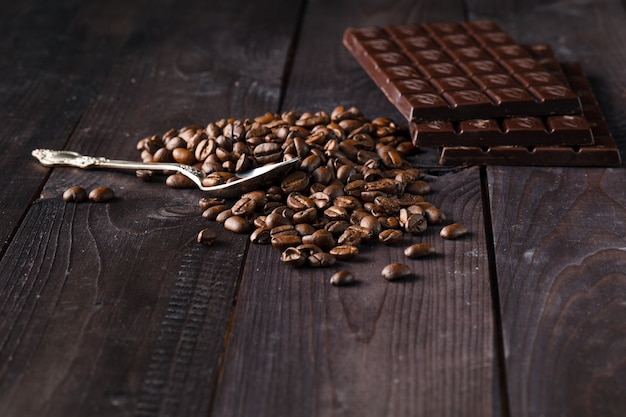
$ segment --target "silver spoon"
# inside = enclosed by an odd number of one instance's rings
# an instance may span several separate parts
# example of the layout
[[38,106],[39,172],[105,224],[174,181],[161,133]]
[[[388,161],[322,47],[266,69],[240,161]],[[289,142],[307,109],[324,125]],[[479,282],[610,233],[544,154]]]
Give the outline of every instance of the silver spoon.
[[95,168],[134,170],[176,171],[192,180],[200,190],[208,192],[215,197],[228,198],[235,198],[246,192],[257,189],[271,177],[275,178],[287,172],[300,159],[296,157],[289,160],[263,166],[241,173],[236,174],[237,179],[232,180],[224,184],[213,186],[204,186],[201,181],[207,176],[204,172],[191,166],[177,163],[148,163],[120,160],[115,160],[102,157],[85,156],[75,152],[62,150],[40,149],[34,149],[31,154],[43,165],[48,167],[61,166],[70,166],[84,169]]

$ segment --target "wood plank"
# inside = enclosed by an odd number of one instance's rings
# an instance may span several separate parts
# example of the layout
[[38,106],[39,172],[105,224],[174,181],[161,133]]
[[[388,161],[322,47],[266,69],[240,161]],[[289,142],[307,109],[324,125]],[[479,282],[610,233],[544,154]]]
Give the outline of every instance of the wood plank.
[[[432,242],[443,255],[431,259],[411,262],[419,277],[408,282],[390,283],[380,277],[380,270],[390,261],[407,261],[402,252],[403,246],[389,248],[376,245],[364,248],[359,260],[325,269],[292,269],[280,263],[277,250],[257,244],[250,247],[212,415],[343,415],[366,416],[393,415],[500,415],[493,340],[494,330],[482,212],[479,171],[474,169],[431,179],[436,192],[427,198],[447,212],[449,217],[467,223],[473,233],[464,240],[445,242],[433,230],[424,237],[424,241]],[[463,19],[463,8],[459,2],[395,2],[371,2],[309,3],[283,109],[330,110],[338,104],[359,106],[368,117],[386,115],[398,120],[399,115],[344,48],[340,42],[344,27],[414,22],[430,19]],[[328,284],[328,277],[341,268],[349,268],[361,282],[355,287],[337,288]]]
[[626,382],[626,368],[624,358],[626,350],[626,328],[622,319],[626,313],[626,194],[623,189],[626,171],[622,169],[559,169],[553,168],[522,170],[502,167],[491,169],[489,178],[498,279],[500,290],[511,415],[619,416],[626,408],[622,388]]
[[[626,340],[623,327],[626,261],[624,220],[626,172],[622,169],[563,169],[493,168],[488,171],[498,280],[500,293],[511,416],[543,415],[556,416],[622,415],[626,407],[621,389],[626,382],[624,359]],[[623,114],[626,100],[622,93],[624,81],[621,74],[626,55],[621,45],[625,32],[626,15],[621,1],[559,2],[548,4],[489,2],[473,1],[468,8],[471,17],[494,16],[520,42],[551,44],[560,60],[580,61],[587,74],[623,157],[626,147]]]
[[105,5],[98,2],[83,2],[77,5],[33,0],[4,5],[0,26],[0,53],[3,58],[0,64],[0,111],[3,131],[0,141],[3,151],[0,155],[0,164],[8,174],[0,177],[0,214],[3,220],[0,224],[0,254],[4,252],[11,237],[32,200],[36,198],[48,171],[37,165],[29,153],[31,149],[44,146],[60,148],[64,145],[78,121],[85,107],[94,97],[117,52],[122,46],[137,15],[145,13],[145,2],[111,1]]
[[[219,233],[219,243],[209,249],[194,242],[197,232],[207,225],[197,206],[201,191],[168,189],[162,182],[142,183],[130,174],[54,168],[39,198],[25,217],[0,264],[0,385],[0,415],[87,415],[207,415],[219,359],[247,241],[245,236]],[[153,4],[130,29],[132,33],[68,139],[66,147],[87,154],[138,160],[137,139],[192,123],[205,123],[225,117],[261,114],[278,107],[283,73],[298,16],[299,4],[288,2],[242,7],[230,1],[205,3],[176,1]],[[59,198],[64,189],[77,184],[89,189],[99,185],[111,185],[119,198],[107,204],[66,204]],[[23,148],[19,153],[22,163],[30,149]],[[268,35],[258,42],[259,33]]]

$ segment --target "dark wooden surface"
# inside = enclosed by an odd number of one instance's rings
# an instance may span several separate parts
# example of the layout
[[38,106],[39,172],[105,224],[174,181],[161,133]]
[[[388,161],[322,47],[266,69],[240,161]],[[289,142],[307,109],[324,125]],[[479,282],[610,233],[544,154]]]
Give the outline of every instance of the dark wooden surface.
[[[360,277],[359,285],[342,289],[331,286],[327,279],[336,269],[292,269],[279,262],[275,248],[249,244],[246,236],[232,234],[201,218],[197,203],[200,191],[171,189],[160,183],[144,183],[125,173],[40,167],[29,153],[36,147],[65,148],[88,154],[138,160],[137,139],[189,124],[291,109],[331,111],[336,105],[357,106],[369,117],[384,115],[400,121],[401,117],[340,43],[345,27],[493,18],[520,42],[552,44],[560,60],[579,61],[587,73],[623,158],[626,154],[626,49],[626,10],[620,1],[342,1],[204,2],[188,0],[124,1],[27,0],[3,3],[0,18],[0,161],[3,171],[0,182],[0,416],[8,416],[426,416],[623,416],[626,412],[626,177],[625,168],[473,167],[427,178],[435,191],[427,197],[455,220],[467,224],[472,232],[462,240],[444,241],[432,230],[423,239],[434,244],[442,255],[413,263],[418,277],[401,283],[384,282],[377,272],[390,261],[403,260],[402,246],[369,245],[350,267]],[[59,195],[75,183],[88,188],[112,184],[119,198],[107,204],[66,204]],[[219,244],[207,249],[194,241],[199,229],[209,226],[219,232]],[[423,163],[432,163],[437,155],[423,154]]]

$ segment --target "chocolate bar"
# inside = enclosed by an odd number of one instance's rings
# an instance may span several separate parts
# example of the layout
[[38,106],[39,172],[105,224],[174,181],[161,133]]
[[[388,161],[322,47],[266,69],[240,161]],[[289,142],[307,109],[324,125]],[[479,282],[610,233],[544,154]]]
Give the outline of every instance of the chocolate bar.
[[583,108],[583,112],[591,128],[594,138],[594,144],[581,146],[499,146],[477,147],[459,146],[461,147],[443,146],[439,162],[444,165],[482,164],[503,165],[570,166],[621,166],[621,159],[619,151],[601,112],[588,80],[579,64],[569,63],[562,64],[562,68],[572,89],[580,97]]
[[572,114],[581,113],[580,101],[574,92],[555,77],[495,23],[487,20],[456,23],[430,23],[419,25],[399,25],[383,27],[348,28],[343,37],[344,44],[388,98],[409,121],[417,122],[434,120],[453,121],[481,118],[494,118],[512,116],[539,116]]
[[[429,121],[418,123],[409,123],[414,143],[418,147],[471,146],[478,147],[495,146],[589,145],[594,143],[593,135],[589,124],[583,115],[555,115],[540,117],[520,116],[492,119],[479,118],[454,122],[442,121]],[[524,47],[545,69],[554,78],[567,85],[566,75],[556,60],[552,49],[547,45],[530,45]]]

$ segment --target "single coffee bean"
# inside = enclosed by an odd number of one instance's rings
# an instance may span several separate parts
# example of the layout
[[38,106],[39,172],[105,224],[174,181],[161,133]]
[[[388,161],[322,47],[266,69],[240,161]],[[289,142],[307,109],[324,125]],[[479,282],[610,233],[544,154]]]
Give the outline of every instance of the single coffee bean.
[[305,172],[300,170],[296,170],[286,176],[281,182],[281,188],[284,193],[287,194],[294,192],[301,192],[308,188],[309,182],[309,175]]
[[445,213],[441,210],[434,206],[424,209],[424,214],[429,224],[439,224],[443,223],[446,219]]
[[343,286],[352,284],[356,281],[354,275],[350,271],[344,270],[340,270],[331,276],[330,281],[331,284],[337,286]]
[[318,246],[324,250],[328,250],[336,245],[336,241],[332,233],[324,229],[319,229],[321,230],[316,230],[313,234],[301,237],[304,244],[312,244]]
[[406,257],[413,258],[420,258],[428,256],[434,253],[435,251],[434,247],[430,244],[426,243],[415,243],[405,248],[404,253]]
[[336,258],[329,253],[323,252],[313,254],[307,258],[307,263],[312,267],[326,267],[334,265],[336,262]]
[[442,228],[440,232],[440,236],[445,239],[455,239],[461,237],[469,232],[468,228],[464,225],[459,223],[454,223],[446,226]]
[[200,199],[198,204],[201,210],[203,211],[209,208],[210,207],[217,205],[223,205],[226,203],[225,199],[212,197],[213,198],[206,197],[204,197]]
[[105,186],[101,186],[94,189],[90,192],[88,196],[91,201],[100,203],[101,202],[106,202],[111,200],[115,198],[114,191],[109,187]]
[[271,237],[271,241],[270,242],[272,246],[280,250],[284,250],[289,247],[296,247],[302,243],[302,238],[298,235],[292,235],[280,234]]
[[174,174],[170,175],[166,178],[166,185],[172,188],[194,188],[196,185],[191,179],[179,173]]
[[72,186],[66,190],[63,194],[63,200],[67,202],[80,202],[88,200],[88,194],[84,188],[80,186]]
[[215,216],[215,221],[218,223],[223,224],[229,217],[233,216],[234,213],[233,213],[232,209],[226,209],[217,214],[216,218]]
[[395,244],[401,241],[403,237],[403,231],[396,229],[387,229],[380,232],[378,236],[380,242],[386,245],[390,245]]
[[384,267],[382,271],[381,270],[381,274],[386,280],[392,281],[407,277],[413,274],[411,269],[408,265],[401,263],[391,263]]
[[310,224],[306,223],[298,223],[294,225],[295,229],[300,236],[310,235],[314,233],[316,229]]
[[203,245],[208,246],[213,245],[217,238],[217,234],[211,229],[209,228],[205,228],[200,231],[197,237],[197,242]]
[[226,230],[236,233],[240,234],[244,234],[249,232],[251,227],[249,222],[244,218],[240,216],[234,215],[228,218],[227,218],[223,225]]
[[271,241],[271,237],[270,232],[271,231],[266,228],[262,227],[258,227],[251,233],[250,237],[250,241],[253,243],[258,244],[269,244]]
[[249,215],[254,212],[257,206],[255,200],[249,196],[245,197],[243,196],[236,201],[232,207],[232,214],[240,216],[245,216]]
[[427,222],[424,216],[420,214],[410,214],[406,220],[404,226],[405,232],[415,235],[423,233],[427,228]]
[[339,260],[344,261],[348,261],[353,259],[359,254],[359,250],[357,246],[347,245],[340,245],[330,249],[329,253],[334,256]]
[[299,267],[304,265],[307,261],[307,256],[300,250],[294,247],[287,247],[281,254],[281,261],[290,266],[295,267]]

